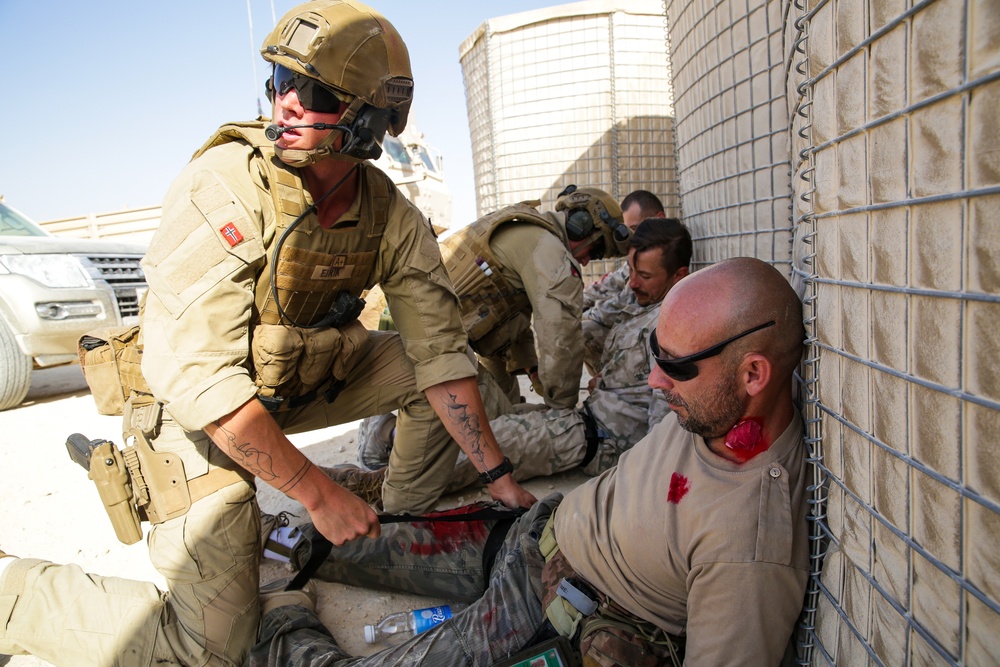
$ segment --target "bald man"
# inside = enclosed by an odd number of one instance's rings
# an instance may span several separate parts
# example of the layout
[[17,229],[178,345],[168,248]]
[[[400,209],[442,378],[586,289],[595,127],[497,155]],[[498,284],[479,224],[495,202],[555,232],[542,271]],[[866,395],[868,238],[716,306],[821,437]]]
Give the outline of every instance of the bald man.
[[[542,499],[512,524],[494,558],[481,557],[503,533],[491,522],[458,523],[441,530],[427,522],[386,525],[381,537],[336,547],[320,572],[324,578],[359,585],[373,585],[474,602],[449,621],[352,665],[396,664],[405,660],[430,664],[491,664],[526,649],[559,627],[584,654],[609,656],[620,664],[633,664],[637,646],[657,663],[695,666],[778,665],[787,648],[802,605],[808,573],[806,468],[802,421],[792,400],[792,374],[800,360],[804,336],[800,301],[786,280],[772,266],[750,257],[722,261],[680,280],[665,297],[650,345],[655,363],[648,384],[662,391],[674,412],[619,460],[618,465],[567,493]],[[252,664],[283,664],[294,655],[297,665],[336,665],[348,657],[316,619],[297,607],[279,607],[265,615],[261,642],[253,651]],[[564,593],[577,607],[555,593],[566,577],[580,594]],[[614,615],[617,630],[600,622]]]

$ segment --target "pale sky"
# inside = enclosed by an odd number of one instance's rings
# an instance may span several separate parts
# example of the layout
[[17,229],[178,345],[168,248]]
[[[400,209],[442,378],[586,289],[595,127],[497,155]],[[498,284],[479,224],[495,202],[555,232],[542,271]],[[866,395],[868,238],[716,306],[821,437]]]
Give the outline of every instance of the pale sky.
[[[0,0],[0,39],[7,63],[3,99],[4,135],[0,140],[0,192],[8,203],[38,221],[158,205],[169,184],[197,148],[224,122],[255,118],[259,96],[266,115],[271,114],[262,90],[268,69],[257,51],[275,20],[298,3],[288,0],[170,0],[166,2],[103,0],[88,2],[41,0]],[[475,218],[474,181],[459,45],[487,19],[562,3],[549,0],[508,0],[497,2],[426,0],[374,0],[370,3],[394,24],[409,48],[415,84],[412,120],[444,157],[446,182],[453,196],[452,224],[466,224]]]

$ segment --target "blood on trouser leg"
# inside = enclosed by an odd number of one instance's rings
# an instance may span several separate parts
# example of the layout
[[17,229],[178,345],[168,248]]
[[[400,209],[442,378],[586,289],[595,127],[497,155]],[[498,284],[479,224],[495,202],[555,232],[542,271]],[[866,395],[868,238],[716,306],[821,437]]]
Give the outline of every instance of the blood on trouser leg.
[[725,445],[736,457],[742,464],[768,448],[770,444],[763,435],[763,419],[759,417],[752,417],[743,420],[736,424],[727,434],[725,440]]
[[[420,522],[414,522],[414,526],[425,530],[431,535],[431,541],[427,543],[414,543],[410,545],[411,554],[430,555],[440,553],[455,553],[470,543],[485,542],[489,533],[488,527],[493,523],[480,520],[466,521],[438,522],[434,521]],[[429,517],[466,514],[482,509],[482,505],[474,504],[447,510],[429,513],[424,515]]]

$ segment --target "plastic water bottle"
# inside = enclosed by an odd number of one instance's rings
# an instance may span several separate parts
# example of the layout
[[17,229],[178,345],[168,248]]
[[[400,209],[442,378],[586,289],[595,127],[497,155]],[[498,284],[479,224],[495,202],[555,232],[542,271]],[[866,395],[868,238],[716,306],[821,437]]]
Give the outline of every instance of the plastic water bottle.
[[375,624],[365,624],[364,629],[364,635],[366,643],[371,644],[381,641],[385,641],[395,644],[427,630],[452,617],[454,613],[467,605],[445,605],[440,606],[392,613],[383,618]]

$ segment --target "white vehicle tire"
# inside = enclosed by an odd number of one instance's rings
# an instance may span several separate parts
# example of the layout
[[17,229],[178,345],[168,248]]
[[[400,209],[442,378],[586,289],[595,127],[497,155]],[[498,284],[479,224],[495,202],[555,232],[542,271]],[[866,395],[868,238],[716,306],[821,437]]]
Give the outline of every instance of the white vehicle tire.
[[4,320],[0,317],[0,411],[16,407],[22,403],[30,387],[31,375],[33,364],[32,359],[24,354],[18,346],[13,332]]

